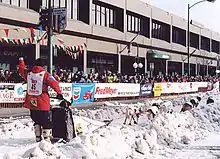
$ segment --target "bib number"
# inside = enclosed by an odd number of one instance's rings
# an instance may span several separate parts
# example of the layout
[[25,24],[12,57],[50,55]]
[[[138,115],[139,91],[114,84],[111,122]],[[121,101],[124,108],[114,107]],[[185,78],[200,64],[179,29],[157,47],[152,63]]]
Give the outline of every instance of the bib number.
[[36,84],[35,83],[31,85],[31,89],[34,90],[36,90]]

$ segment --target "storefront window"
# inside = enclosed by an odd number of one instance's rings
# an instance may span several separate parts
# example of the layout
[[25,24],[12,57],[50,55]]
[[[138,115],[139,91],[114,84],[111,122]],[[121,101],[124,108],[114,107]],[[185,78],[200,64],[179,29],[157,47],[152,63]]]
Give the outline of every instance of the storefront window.
[[117,55],[102,53],[88,52],[88,68],[94,69],[96,73],[97,72],[101,72],[102,73],[106,71],[117,72],[118,66],[118,59]]
[[28,6],[29,2],[28,4],[29,0],[1,0],[0,2],[6,4],[16,6],[26,8],[30,8]]
[[29,45],[23,46],[8,44],[1,44],[0,42],[0,67],[10,68],[10,70],[15,70],[17,69],[18,59],[20,57],[24,57],[25,61],[25,62],[27,65],[31,65],[32,64],[35,57],[35,45]]

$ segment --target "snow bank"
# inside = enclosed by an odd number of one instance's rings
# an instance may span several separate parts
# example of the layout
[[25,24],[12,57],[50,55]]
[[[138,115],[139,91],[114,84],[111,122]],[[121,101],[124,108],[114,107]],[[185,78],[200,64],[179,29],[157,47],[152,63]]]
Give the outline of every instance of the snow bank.
[[[147,101],[140,103],[132,104],[106,103],[112,106],[106,106],[101,109],[93,110],[75,110],[75,117],[74,115],[75,126],[83,132],[73,141],[65,145],[59,144],[53,145],[44,141],[35,144],[34,139],[32,122],[28,119],[9,119],[1,120],[0,129],[0,158],[10,159],[29,158],[49,158],[53,158],[96,159],[124,159],[165,158],[169,158],[175,149],[180,149],[206,137],[211,131],[219,131],[220,125],[220,118],[219,95],[213,95],[215,102],[214,104],[206,105],[205,101],[211,93],[207,94],[204,94],[202,100],[197,108],[183,113],[179,113],[179,110],[184,102],[188,101],[192,96],[187,96],[168,100],[172,102],[174,111],[172,114],[168,113],[159,114],[154,120],[149,120],[144,114],[140,117],[138,125],[123,125],[124,115],[123,116],[124,109],[128,106],[149,107],[152,101]],[[106,126],[106,122],[103,121],[113,119],[112,123],[108,126]]]

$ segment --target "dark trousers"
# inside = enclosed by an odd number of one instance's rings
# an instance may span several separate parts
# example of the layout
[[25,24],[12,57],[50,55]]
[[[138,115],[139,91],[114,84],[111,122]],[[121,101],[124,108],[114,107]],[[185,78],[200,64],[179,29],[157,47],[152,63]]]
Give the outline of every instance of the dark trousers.
[[51,112],[49,111],[32,110],[31,110],[30,111],[30,115],[32,120],[34,121],[34,125],[38,125],[37,124],[41,126],[42,126],[43,129],[52,129],[52,123]]

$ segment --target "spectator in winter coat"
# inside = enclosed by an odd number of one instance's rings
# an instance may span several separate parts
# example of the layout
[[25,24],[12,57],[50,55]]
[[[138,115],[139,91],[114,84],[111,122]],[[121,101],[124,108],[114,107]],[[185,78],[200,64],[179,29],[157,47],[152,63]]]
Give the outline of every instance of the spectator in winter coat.
[[47,141],[50,141],[51,133],[52,129],[52,125],[50,117],[50,101],[48,91],[48,86],[49,86],[54,89],[57,94],[57,98],[59,99],[63,99],[62,93],[58,83],[53,76],[46,71],[45,71],[43,67],[44,65],[43,60],[39,58],[35,62],[31,72],[28,72],[25,65],[23,58],[19,58],[19,72],[22,77],[27,81],[27,92],[25,100],[24,106],[30,110],[30,114],[31,118],[34,122],[34,130],[37,142],[41,141],[43,139]]
[[57,81],[58,82],[60,82],[60,78],[57,74],[55,70],[53,70],[52,75]]
[[13,81],[15,83],[22,83],[23,81],[18,72],[19,71],[13,71],[10,75],[8,79],[6,80],[11,81]]

